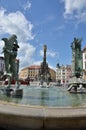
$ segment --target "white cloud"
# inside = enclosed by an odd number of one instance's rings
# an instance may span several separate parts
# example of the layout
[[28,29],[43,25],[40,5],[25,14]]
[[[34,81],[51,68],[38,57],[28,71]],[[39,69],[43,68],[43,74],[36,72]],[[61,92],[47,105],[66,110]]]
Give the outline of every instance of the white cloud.
[[34,37],[32,34],[33,24],[31,24],[31,22],[27,20],[23,14],[19,11],[10,13],[8,15],[5,9],[1,8],[0,11],[0,34],[6,33],[11,34],[13,33],[17,35],[20,41],[25,41],[33,39]]
[[[53,58],[57,56],[57,53],[50,50],[47,50],[46,55]],[[42,57],[44,54],[43,50],[39,50],[41,51],[39,52]]]
[[[30,64],[34,61],[33,56],[35,52],[35,49],[37,48],[33,47],[30,43],[28,43],[29,40],[34,39],[34,37],[32,33],[33,25],[30,21],[28,21],[24,15],[19,11],[15,12],[7,13],[5,9],[1,8],[0,9],[0,37],[2,37],[3,39],[4,35],[9,34],[9,35],[16,34],[18,38],[18,42],[20,47],[18,53],[18,54],[20,61],[20,68],[24,67],[25,66],[29,66],[29,64]],[[0,43],[0,47],[2,48],[3,45],[1,44],[3,44],[1,40]],[[2,51],[0,48],[0,52]]]
[[42,65],[40,64],[44,61],[39,60],[41,61],[34,61],[33,64],[36,65]]
[[52,51],[49,51],[48,49],[47,55],[53,58],[57,56],[57,53]]
[[64,0],[65,6],[65,14],[71,14],[75,11],[81,12],[79,11],[83,10],[84,7],[86,7],[86,0]]
[[4,41],[0,40],[0,56],[4,56],[3,55],[2,51],[3,53],[3,49],[2,49],[4,45]]
[[[86,21],[86,4],[86,0],[63,0],[65,7],[64,18],[69,19],[75,19],[79,21],[79,20],[83,22]],[[84,15],[85,17],[85,18],[83,17]]]
[[31,8],[31,4],[28,0],[23,6],[23,7],[25,11]]
[[20,65],[21,67],[25,67],[30,65],[33,64],[34,60],[33,56],[34,58],[34,55],[36,48],[29,44],[25,43],[20,43],[20,48],[18,52],[19,53]]
[[55,29],[57,31],[61,31],[66,27],[63,25],[59,25],[61,26],[56,26]]

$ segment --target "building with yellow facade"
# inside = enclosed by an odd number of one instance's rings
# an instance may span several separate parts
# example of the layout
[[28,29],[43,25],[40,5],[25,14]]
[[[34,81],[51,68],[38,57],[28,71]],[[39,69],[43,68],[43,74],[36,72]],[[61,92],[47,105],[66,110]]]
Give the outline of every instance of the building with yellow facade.
[[[41,66],[39,65],[33,65],[28,67],[27,67],[21,70],[19,74],[19,78],[25,79],[26,78],[29,76],[30,80],[32,80],[39,81],[39,77],[40,79],[39,75],[41,71]],[[56,80],[56,73],[53,69],[49,68],[49,71],[51,75],[51,80],[54,81]]]

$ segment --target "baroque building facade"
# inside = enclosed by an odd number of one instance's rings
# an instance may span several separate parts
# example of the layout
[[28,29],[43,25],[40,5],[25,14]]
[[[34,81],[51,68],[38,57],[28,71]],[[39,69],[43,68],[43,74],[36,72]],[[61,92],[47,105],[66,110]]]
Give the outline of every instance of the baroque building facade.
[[56,82],[62,84],[67,84],[68,83],[71,76],[72,76],[71,65],[69,65],[63,66],[65,65],[59,66],[61,65],[57,64],[56,69]]
[[[41,66],[39,65],[31,65],[33,66],[29,66],[21,70],[19,74],[19,78],[26,79],[28,76],[30,79],[30,80],[34,81],[32,80],[37,81],[41,80],[40,79]],[[53,69],[49,68],[49,71],[51,75],[51,81],[56,81],[56,73]]]

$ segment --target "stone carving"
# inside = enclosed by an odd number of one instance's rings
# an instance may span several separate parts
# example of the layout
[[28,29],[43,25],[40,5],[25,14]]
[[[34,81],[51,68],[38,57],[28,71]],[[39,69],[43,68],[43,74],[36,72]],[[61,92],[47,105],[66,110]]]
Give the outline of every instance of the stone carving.
[[76,38],[73,39],[75,40],[71,43],[72,53],[72,71],[74,77],[75,75],[78,79],[81,75],[82,77],[83,68],[82,55],[81,47],[81,43],[82,39]]
[[44,54],[43,58],[43,62],[41,64],[41,73],[40,71],[41,84],[44,82],[42,81],[47,82],[48,85],[51,79],[51,76],[49,70],[48,63],[46,61],[46,56],[47,46],[45,44],[43,47]]
[[5,70],[4,75],[7,76],[8,82],[8,86],[6,87],[10,88],[11,83],[11,79],[14,78],[16,80],[17,84],[17,89],[19,87],[18,72],[19,65],[16,59],[17,55],[17,53],[19,46],[17,41],[17,37],[14,33],[11,37],[7,38],[2,38],[2,39],[5,43],[5,44],[3,48],[4,57],[5,61]]

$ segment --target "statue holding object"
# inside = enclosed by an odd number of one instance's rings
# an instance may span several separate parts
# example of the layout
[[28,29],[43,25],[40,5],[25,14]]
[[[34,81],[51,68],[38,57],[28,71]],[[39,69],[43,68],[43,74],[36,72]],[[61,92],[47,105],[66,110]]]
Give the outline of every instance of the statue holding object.
[[74,40],[71,45],[72,51],[72,73],[74,77],[75,75],[78,79],[81,75],[82,77],[83,70],[83,66],[82,57],[81,44],[82,39],[76,38],[74,38]]
[[73,39],[75,40],[71,43],[72,53],[72,76],[69,81],[68,85],[68,89],[67,90],[72,93],[86,93],[86,83],[84,79],[83,78],[83,61],[82,56],[81,43],[82,39],[76,38]]
[[17,53],[19,46],[17,41],[17,37],[14,33],[13,35],[10,36],[12,37],[6,38],[2,38],[2,39],[5,43],[4,47],[3,48],[4,57],[5,63],[5,69],[4,76],[6,76],[6,80],[8,80],[8,86],[7,84],[6,89],[10,90],[11,85],[11,81],[13,77],[16,82],[16,89],[19,89],[19,80],[18,75],[19,65],[19,61],[16,60],[17,54]]

